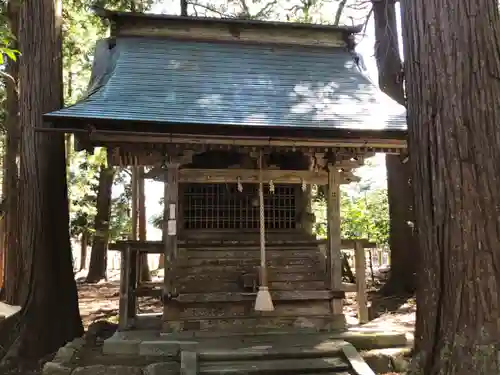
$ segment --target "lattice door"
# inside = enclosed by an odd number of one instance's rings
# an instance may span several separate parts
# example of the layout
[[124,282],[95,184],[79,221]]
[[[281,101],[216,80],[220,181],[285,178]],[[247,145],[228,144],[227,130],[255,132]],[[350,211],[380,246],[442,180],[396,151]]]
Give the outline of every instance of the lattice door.
[[[254,184],[244,184],[242,192],[238,191],[237,184],[184,184],[182,198],[183,220],[185,229],[214,230],[257,230],[259,226],[259,211],[258,186]],[[264,200],[266,225],[267,229],[295,229],[296,206],[295,185],[275,185],[274,193],[270,195],[268,185],[264,189]]]

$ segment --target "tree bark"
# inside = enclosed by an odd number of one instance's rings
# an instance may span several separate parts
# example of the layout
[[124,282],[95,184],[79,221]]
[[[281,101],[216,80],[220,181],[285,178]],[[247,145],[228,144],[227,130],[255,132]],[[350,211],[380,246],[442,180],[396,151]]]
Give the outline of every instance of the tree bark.
[[[147,230],[145,198],[145,186],[144,171],[144,167],[139,167],[138,170],[138,224],[138,236],[140,241],[146,241],[147,237]],[[139,259],[140,263],[140,281],[144,282],[151,281],[151,275],[148,262],[148,258],[147,254],[141,254]]]
[[187,17],[188,15],[188,1],[186,0],[180,0],[180,12],[181,16]]
[[473,2],[457,2],[449,0],[435,0],[424,2],[405,0],[401,2],[402,12],[409,136],[410,158],[415,196],[416,227],[420,248],[420,268],[417,292],[417,319],[414,368],[416,374],[435,375],[487,375],[500,373],[498,346],[500,339],[500,301],[499,297],[500,273],[500,126],[500,40],[500,17],[497,1],[478,0]]
[[53,0],[23,0],[19,5],[19,22],[18,43],[22,54],[19,67],[19,113],[21,138],[19,194],[19,244],[27,258],[29,291],[21,312],[21,322],[17,339],[4,359],[3,364],[7,364],[11,361],[25,363],[53,352],[62,345],[83,333],[83,329],[79,313],[77,291],[73,273],[69,232],[69,216],[65,164],[64,135],[35,132],[36,128],[50,126],[42,120],[42,114],[60,108],[62,104],[62,83],[61,12],[60,4]]
[[80,265],[79,269],[80,271],[86,268],[87,251],[89,235],[87,231],[83,231],[81,235],[81,246],[80,261]]
[[[26,280],[27,270],[22,250],[19,246],[18,227],[18,183],[19,177],[17,159],[19,152],[19,82],[18,78],[19,72],[19,61],[8,59],[6,70],[7,75],[4,79],[6,91],[6,144],[4,164],[3,196],[5,200],[5,211],[3,223],[4,235],[3,242],[5,257],[4,289],[6,302],[15,305],[21,305],[26,298],[28,286],[22,282]],[[8,17],[13,34],[17,36],[18,21],[19,13],[18,7],[14,2],[9,2],[8,9]],[[18,48],[16,41],[13,47]]]
[[[412,205],[413,201],[413,192],[411,188],[410,168],[408,163],[404,164],[398,155],[386,155],[387,180],[390,224],[389,243],[391,254],[391,272],[388,280],[381,290],[381,294],[392,295],[414,293],[416,286],[416,264],[414,260],[415,253],[418,249],[415,245],[413,230],[409,223],[414,221]],[[378,69],[380,89],[401,105],[405,105],[405,100],[402,75],[402,64],[399,49],[397,23],[395,4],[394,0],[374,0],[373,9],[376,42],[375,53]]]
[[111,211],[111,206],[112,188],[115,171],[113,167],[101,166],[100,170],[99,179],[97,201],[97,212],[95,218],[95,222],[94,226],[95,230],[91,252],[91,256],[88,275],[85,282],[94,283],[107,278],[107,249],[109,238],[109,223]]

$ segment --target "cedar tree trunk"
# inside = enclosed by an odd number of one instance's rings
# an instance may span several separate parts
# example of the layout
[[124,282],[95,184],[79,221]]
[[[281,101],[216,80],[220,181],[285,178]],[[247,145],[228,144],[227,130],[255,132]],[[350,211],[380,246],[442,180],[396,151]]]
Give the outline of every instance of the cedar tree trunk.
[[[414,221],[412,208],[413,198],[413,192],[411,188],[410,167],[409,163],[402,163],[400,155],[386,155],[387,180],[390,224],[389,241],[391,252],[391,270],[389,279],[381,290],[382,294],[391,295],[414,293],[416,286],[416,272],[415,253],[417,249],[415,242],[412,228],[408,223]],[[373,10],[376,42],[375,53],[379,75],[379,85],[382,91],[400,104],[405,105],[405,99],[403,86],[401,57],[399,52],[397,22],[395,4],[394,0],[373,0]]]
[[61,6],[55,0],[23,0],[19,5],[19,28],[18,36],[19,48],[22,52],[19,68],[19,104],[21,141],[20,156],[19,207],[19,245],[26,257],[29,272],[27,277],[29,288],[27,297],[22,309],[18,337],[5,358],[4,365],[17,361],[25,363],[54,351],[62,345],[83,333],[83,329],[78,307],[78,296],[73,272],[69,230],[69,217],[65,163],[64,135],[55,133],[51,134],[35,132],[36,128],[49,126],[42,120],[42,114],[60,108],[62,104]]
[[91,252],[91,256],[88,274],[85,282],[91,283],[95,283],[107,277],[107,249],[109,237],[109,223],[111,211],[111,204],[112,188],[115,171],[113,167],[101,166],[100,170],[97,200],[97,212],[95,218],[95,232]]
[[410,158],[415,196],[416,227],[420,249],[420,268],[417,292],[417,319],[414,367],[419,375],[491,375],[500,373],[498,346],[500,339],[500,141],[500,18],[497,0],[483,0],[460,2],[445,0],[418,1],[405,0],[401,2],[402,12],[409,136]]
[[[5,123],[6,131],[6,140],[4,160],[4,166],[3,196],[5,200],[5,211],[3,223],[4,236],[3,240],[5,256],[5,271],[4,278],[5,282],[4,289],[6,302],[17,306],[24,302],[27,294],[27,284],[22,282],[26,279],[27,270],[23,254],[19,246],[18,227],[18,182],[19,178],[17,160],[19,153],[19,88],[18,84],[19,62],[8,59],[6,69],[7,74],[4,78],[6,93],[6,119]],[[14,2],[9,2],[8,9],[8,16],[13,34],[17,36],[18,18],[18,7]],[[13,47],[18,48],[16,42]]]

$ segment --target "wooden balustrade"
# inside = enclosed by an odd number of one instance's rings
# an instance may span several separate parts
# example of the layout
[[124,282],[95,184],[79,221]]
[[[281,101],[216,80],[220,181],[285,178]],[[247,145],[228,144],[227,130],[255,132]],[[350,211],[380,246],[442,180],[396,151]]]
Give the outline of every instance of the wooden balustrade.
[[[137,297],[151,297],[162,298],[164,293],[164,287],[163,282],[152,282],[140,283],[138,272],[138,261],[140,254],[162,254],[164,251],[164,243],[161,241],[120,241],[110,245],[110,250],[121,251],[122,256],[121,267],[120,298],[119,327],[123,330],[131,328],[133,321],[137,314]],[[365,239],[353,240],[344,240],[341,241],[341,249],[354,249],[355,253],[356,284],[346,283],[342,283],[341,287],[339,291],[348,292],[356,292],[357,296],[359,320],[361,324],[368,322],[368,309],[366,289],[366,261],[365,248],[376,248],[376,244]],[[187,247],[192,248],[193,244],[180,240],[178,243],[179,250]],[[207,243],[203,245],[203,248],[220,246],[222,241],[213,241],[213,244]],[[247,244],[233,244],[239,248],[253,248],[256,246],[249,243]],[[325,241],[318,241],[318,246],[326,246]]]

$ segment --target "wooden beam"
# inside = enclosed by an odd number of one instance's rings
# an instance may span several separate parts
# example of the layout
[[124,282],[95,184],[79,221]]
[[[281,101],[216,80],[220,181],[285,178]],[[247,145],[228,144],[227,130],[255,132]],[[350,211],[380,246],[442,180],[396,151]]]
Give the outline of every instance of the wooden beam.
[[[89,133],[85,131],[91,141],[109,144],[125,143],[134,144],[140,143],[147,144],[172,144],[211,145],[223,145],[236,146],[263,147],[267,146],[272,147],[320,147],[326,150],[330,150],[337,147],[370,149],[371,148],[382,148],[403,150],[407,148],[407,144],[406,140],[396,139],[372,138],[337,138],[333,139],[315,138],[298,138],[296,139],[286,138],[252,137],[246,136],[239,137],[231,136],[215,136],[180,134],[136,132],[124,131],[95,130]],[[80,133],[81,129],[62,129],[68,133]]]
[[366,289],[366,253],[362,241],[355,241],[354,245],[355,255],[356,286],[358,309],[358,315],[359,323],[362,324],[367,323],[369,319],[367,300]]
[[[109,245],[109,250],[120,251],[125,251],[129,246],[132,251],[154,254],[159,254],[164,252],[164,243],[160,241],[118,241]],[[363,239],[355,240],[345,239],[341,239],[341,249],[354,249],[356,241],[362,244],[364,248],[376,248],[376,243]],[[219,240],[213,241],[207,240],[201,243],[204,249],[209,250],[227,249],[226,248],[229,244]],[[235,244],[230,240],[231,246],[236,246],[242,250],[258,250],[258,243],[256,240],[254,244],[244,243]],[[184,240],[178,240],[178,248],[187,248],[194,246],[189,244]],[[318,245],[327,244],[328,240],[317,240]],[[268,247],[272,248],[277,245],[271,241],[268,240]],[[280,240],[278,246],[282,247],[288,245]],[[291,240],[290,243],[294,243],[295,246],[299,241]],[[310,244],[310,241],[304,241],[303,244]]]
[[[179,183],[235,183],[239,181],[242,183],[258,183],[259,179],[258,170],[248,169],[186,169],[179,170]],[[263,170],[263,181],[268,184],[271,180],[275,183],[301,184],[304,182],[308,184],[326,185],[328,182],[328,173],[324,171],[294,170]],[[349,183],[359,179],[349,171],[343,171],[339,173],[339,183]],[[163,179],[165,174],[164,170],[160,169],[154,169],[146,174],[145,178],[152,178]],[[340,162],[335,168],[342,169],[348,165],[351,166],[350,162]]]

